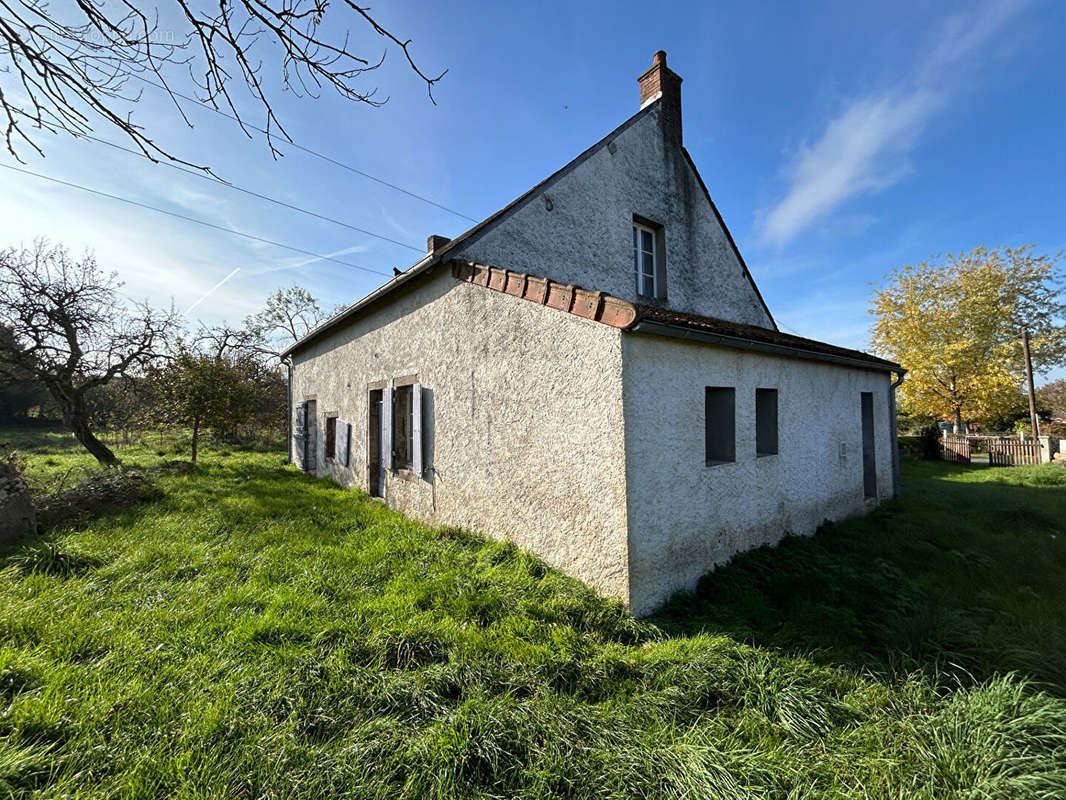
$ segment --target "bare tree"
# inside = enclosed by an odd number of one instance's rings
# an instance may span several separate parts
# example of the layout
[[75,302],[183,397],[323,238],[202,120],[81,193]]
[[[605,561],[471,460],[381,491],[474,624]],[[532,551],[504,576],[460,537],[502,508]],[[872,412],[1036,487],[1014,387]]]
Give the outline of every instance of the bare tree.
[[268,297],[263,310],[247,318],[244,330],[270,344],[275,354],[302,338],[308,333],[331,316],[322,310],[312,295],[304,288],[294,285],[286,289],[280,289]]
[[171,334],[177,329],[178,316],[172,311],[160,313],[143,304],[129,305],[121,300],[115,275],[104,273],[90,254],[74,261],[63,247],[40,240],[30,249],[9,249],[0,251],[0,325],[10,333],[0,338],[0,375],[7,379],[26,373],[44,385],[62,412],[64,424],[96,459],[106,465],[118,464],[118,459],[92,432],[89,393],[119,376],[131,376],[161,357]]
[[[431,102],[433,87],[448,70],[434,76],[421,70],[410,52],[411,41],[393,34],[353,0],[225,0],[195,7],[191,0],[173,0],[157,6],[143,0],[80,0],[56,5],[42,0],[0,0],[0,73],[11,76],[6,92],[0,84],[0,109],[6,118],[5,137],[8,150],[18,159],[17,142],[41,153],[41,146],[31,130],[88,135],[97,123],[122,131],[150,160],[166,159],[195,166],[157,144],[152,134],[133,121],[129,107],[148,83],[167,93],[181,119],[191,127],[181,101],[191,98],[233,117],[248,136],[253,129],[265,133],[273,155],[281,155],[274,142],[289,137],[274,111],[272,77],[264,73],[264,65],[277,65],[282,90],[314,96],[329,88],[349,100],[380,106],[389,98],[378,98],[376,89],[359,86],[365,74],[381,67],[390,46],[400,49],[409,67],[426,86]],[[353,27],[386,40],[381,56],[360,55],[351,41]],[[234,88],[244,85],[264,122],[251,125]]]
[[225,323],[211,327],[201,324],[197,332],[191,339],[191,348],[218,359],[232,358],[239,355],[263,359],[267,359],[274,354],[266,340],[262,331],[250,324],[242,328],[235,328]]

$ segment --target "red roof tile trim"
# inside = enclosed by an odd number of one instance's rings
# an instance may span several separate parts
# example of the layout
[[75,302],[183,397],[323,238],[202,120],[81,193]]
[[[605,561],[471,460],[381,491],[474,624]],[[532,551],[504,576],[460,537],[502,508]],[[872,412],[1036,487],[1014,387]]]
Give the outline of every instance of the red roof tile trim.
[[632,303],[598,291],[589,291],[573,285],[558,283],[547,279],[505,269],[477,264],[472,262],[453,260],[450,265],[454,278],[498,291],[587,319],[603,323],[618,328],[627,328],[637,320],[637,308]]
[[771,329],[644,305],[638,306],[630,302],[599,291],[592,291],[515,271],[458,260],[451,260],[451,270],[455,278],[621,329],[629,329],[643,321],[706,332],[730,339],[760,343],[827,356],[865,362],[880,369],[901,370],[899,365],[864,352],[841,347]]

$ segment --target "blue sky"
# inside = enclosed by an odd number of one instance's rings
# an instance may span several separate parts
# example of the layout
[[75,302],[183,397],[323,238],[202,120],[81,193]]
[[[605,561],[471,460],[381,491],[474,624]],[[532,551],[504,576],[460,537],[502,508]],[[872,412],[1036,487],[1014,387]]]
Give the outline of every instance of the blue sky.
[[[773,3],[384,3],[373,8],[382,22],[413,40],[413,52],[426,71],[449,68],[432,104],[395,49],[365,84],[392,98],[380,109],[326,95],[318,99],[281,96],[277,111],[296,141],[480,220],[561,166],[638,109],[637,77],[661,48],[683,80],[685,142],[782,329],[844,345],[866,347],[870,290],[888,270],[935,255],[985,245],[1034,243],[1044,253],[1066,249],[1066,53],[1066,6],[1052,2]],[[412,245],[411,250],[285,210],[92,142],[44,136],[45,159],[24,154],[30,169],[355,263],[381,273],[412,264],[430,233],[456,236],[472,223],[298,152],[274,161],[263,139],[248,139],[231,123],[193,105],[186,110],[196,126],[189,130],[154,90],[148,89],[131,110],[166,145],[241,185]],[[102,263],[119,271],[128,295],[191,310],[194,320],[238,322],[276,288],[299,282],[330,307],[361,298],[385,277],[305,257],[4,170],[0,176],[0,245],[28,243],[37,235],[94,250]],[[357,26],[356,47],[380,53],[382,41]],[[100,127],[97,136],[125,144],[115,132]]]

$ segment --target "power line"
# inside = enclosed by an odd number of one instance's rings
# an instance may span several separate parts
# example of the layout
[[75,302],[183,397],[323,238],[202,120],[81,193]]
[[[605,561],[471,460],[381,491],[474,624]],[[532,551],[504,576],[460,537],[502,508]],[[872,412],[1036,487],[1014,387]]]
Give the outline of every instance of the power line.
[[[436,202],[430,199],[347,164],[289,139],[281,139],[282,146],[287,145],[399,192],[474,223],[480,222],[477,219]],[[184,100],[198,104],[211,111],[267,136],[272,136],[269,132],[207,102],[184,94],[144,77],[131,73],[128,77],[133,77],[159,90]]]
[[145,159],[154,163],[172,168],[177,170],[275,204],[364,234],[400,246],[422,253],[423,249],[327,216],[259,193],[213,176],[176,164],[149,158],[143,153],[133,149],[86,134],[81,134],[81,137]]
[[[287,145],[358,175],[476,224],[479,220],[390,182],[293,141],[286,137],[275,141],[280,141],[282,146]],[[200,105],[217,114],[236,122],[242,127],[249,128],[269,137],[272,136],[267,130],[241,119],[236,115],[225,111],[210,103],[182,93],[130,71],[126,77],[131,77],[168,94],[172,98],[176,97]],[[85,137],[96,140],[89,135]]]
[[319,260],[328,261],[366,272],[391,278],[390,274],[338,259],[334,257],[317,253],[245,232],[240,231],[203,220],[178,213],[75,183],[62,180],[8,164],[0,163],[0,167],[17,172],[29,175],[61,185],[79,190],[180,219],[231,234],[315,258]]

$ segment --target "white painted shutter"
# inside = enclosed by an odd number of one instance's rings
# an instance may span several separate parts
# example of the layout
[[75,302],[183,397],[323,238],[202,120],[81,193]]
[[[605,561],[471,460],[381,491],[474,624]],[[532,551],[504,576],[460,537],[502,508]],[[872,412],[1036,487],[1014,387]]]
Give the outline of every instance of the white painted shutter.
[[293,447],[294,459],[301,469],[305,468],[305,447],[306,425],[306,403],[301,403],[296,408],[296,416]]
[[338,420],[336,424],[335,440],[336,458],[341,465],[347,467],[349,463],[350,424],[342,421]]
[[415,383],[412,387],[412,428],[411,432],[412,442],[412,463],[411,468],[415,475],[421,477],[423,469],[422,444],[422,393],[420,383]]
[[392,427],[393,405],[393,390],[391,386],[382,389],[381,432],[381,470],[388,470],[392,468]]

